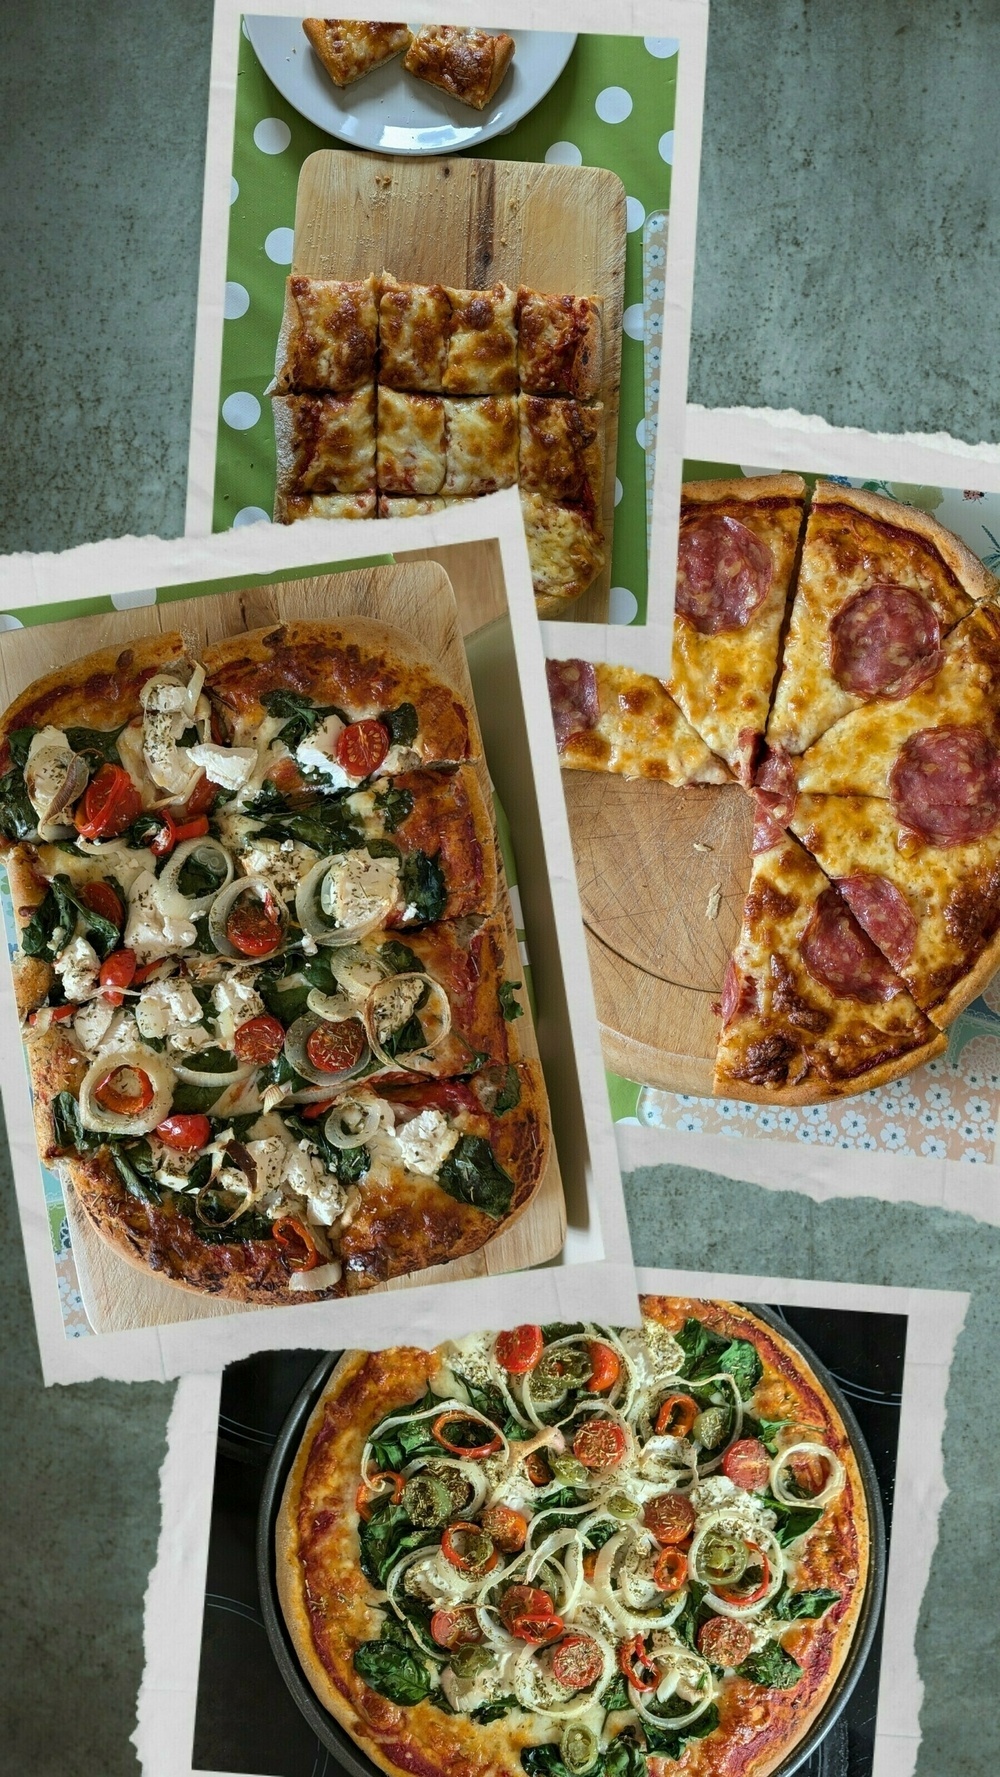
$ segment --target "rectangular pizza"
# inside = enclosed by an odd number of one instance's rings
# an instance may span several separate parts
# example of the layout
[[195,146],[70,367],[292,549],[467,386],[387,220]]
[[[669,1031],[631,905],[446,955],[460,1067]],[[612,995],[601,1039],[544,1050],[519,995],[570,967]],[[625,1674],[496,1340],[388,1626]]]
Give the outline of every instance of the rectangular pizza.
[[518,292],[518,375],[520,388],[526,393],[548,396],[569,396],[581,401],[595,398],[601,392],[603,368],[602,306],[598,297],[581,297],[568,294],[544,294],[523,286]]
[[605,414],[603,404],[583,405],[575,400],[548,398],[522,394],[518,398],[519,426],[519,480],[522,488],[551,500],[583,505],[592,512],[599,506],[604,478],[604,442]]
[[277,343],[274,379],[265,392],[269,395],[301,391],[349,392],[374,382],[378,342],[378,285],[375,276],[353,281],[314,278],[293,274],[286,281],[283,314]]

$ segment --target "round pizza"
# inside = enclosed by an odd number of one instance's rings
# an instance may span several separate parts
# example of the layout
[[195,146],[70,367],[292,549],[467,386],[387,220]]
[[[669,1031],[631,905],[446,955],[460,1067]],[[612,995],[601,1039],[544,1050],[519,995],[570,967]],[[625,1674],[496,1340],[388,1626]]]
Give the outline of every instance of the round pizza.
[[520,965],[477,753],[474,713],[405,636],[365,619],[289,624],[223,639],[193,659],[179,635],[155,636],[81,659],[27,687],[0,722],[0,831],[20,939],[13,972],[29,1062],[40,1156],[63,1176],[99,1233],[126,1258],[179,1285],[262,1305],[350,1293],[476,1251],[527,1207],[546,1169],[548,1116],[540,1068],[518,1041]]
[[873,1532],[857,1458],[837,1407],[799,1349],[749,1309],[727,1302],[647,1297],[637,1330],[588,1324],[520,1327],[421,1349],[345,1354],[333,1372],[290,1471],[276,1525],[276,1573],[283,1612],[302,1668],[324,1706],[383,1771],[429,1777],[460,1769],[469,1777],[664,1777],[677,1769],[703,1777],[768,1777],[800,1744],[845,1677],[869,1587]]
[[563,766],[658,778],[677,787],[738,780],[755,800],[755,822],[742,928],[720,990],[715,1092],[728,1097],[789,1104],[819,1102],[888,1083],[946,1048],[948,1026],[1000,967],[1000,606],[997,580],[960,540],[931,516],[873,491],[820,480],[810,495],[801,476],[781,475],[688,483],[683,490],[672,677],[667,684],[628,669],[571,661],[548,662],[553,717]]

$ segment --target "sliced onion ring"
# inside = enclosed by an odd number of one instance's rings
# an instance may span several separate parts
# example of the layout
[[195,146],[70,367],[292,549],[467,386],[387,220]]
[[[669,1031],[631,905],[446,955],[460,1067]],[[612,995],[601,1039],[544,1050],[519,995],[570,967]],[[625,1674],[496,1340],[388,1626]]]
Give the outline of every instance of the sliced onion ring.
[[[284,927],[287,923],[287,913],[273,887],[265,878],[257,876],[239,876],[218,892],[212,902],[208,919],[209,932],[216,949],[224,956],[239,957],[242,962],[266,960],[264,958],[249,958],[232,945],[226,933],[226,925],[230,911],[242,894],[252,892],[260,899],[278,908]],[[281,948],[279,944],[268,956],[276,955]]]
[[[445,1041],[451,1030],[451,1008],[446,991],[427,973],[413,971],[391,975],[372,988],[365,1003],[362,1015],[365,1028],[372,1050],[382,1064],[388,1068],[419,1072],[423,1071],[420,1063]],[[437,1012],[442,1028],[430,1038],[419,1049],[393,1057],[385,1048],[378,1036],[378,1012],[380,1003],[402,982],[419,982],[424,984],[429,993],[428,1001],[418,1015]]]
[[[824,1506],[842,1490],[846,1478],[845,1469],[839,1458],[827,1446],[811,1441],[801,1441],[780,1451],[771,1464],[770,1483],[772,1495],[784,1505],[820,1508]],[[815,1495],[805,1499],[789,1493],[784,1486],[781,1474],[792,1456],[802,1452],[819,1457],[828,1465],[830,1472],[825,1486]]]
[[[333,1106],[324,1127],[324,1135],[336,1148],[347,1151],[363,1145],[378,1131],[382,1121],[382,1114],[378,1101],[373,1099],[363,1100],[346,1096]],[[343,1127],[343,1115],[352,1107],[362,1111],[362,1121],[358,1129],[352,1132]]]
[[284,1048],[287,1059],[298,1074],[332,1095],[342,1082],[352,1078],[366,1065],[369,1058],[367,1047],[363,1051],[357,1062],[347,1069],[331,1072],[318,1068],[311,1060],[307,1052],[307,1043],[314,1030],[328,1022],[317,1014],[307,1011],[290,1026],[285,1036]]
[[[83,1079],[79,1093],[80,1116],[84,1128],[96,1133],[126,1135],[148,1134],[167,1116],[173,1096],[174,1071],[161,1054],[141,1047],[109,1051],[93,1062]],[[94,1096],[96,1088],[109,1072],[120,1068],[132,1068],[146,1075],[153,1086],[153,1098],[145,1110],[131,1114],[111,1112],[100,1106]]]
[[333,867],[353,854],[348,853],[322,859],[304,877],[297,890],[295,901],[296,916],[303,930],[321,944],[340,947],[351,944],[382,926],[398,900],[398,885],[390,896],[384,896],[373,913],[369,913],[351,925],[331,925],[329,916],[324,916],[317,908],[323,885]]
[[251,1064],[237,1062],[234,1056],[234,1067],[224,1072],[209,1070],[201,1070],[178,1057],[172,1064],[177,1077],[186,1083],[201,1087],[218,1086],[219,1092],[248,1078],[254,1070]]
[[[206,911],[232,881],[234,876],[234,865],[230,854],[214,836],[206,835],[183,842],[173,851],[158,882],[157,897],[165,914],[176,917],[187,916]],[[186,897],[177,886],[179,876],[187,860],[200,851],[207,851],[224,865],[224,879],[216,889],[197,897]]]

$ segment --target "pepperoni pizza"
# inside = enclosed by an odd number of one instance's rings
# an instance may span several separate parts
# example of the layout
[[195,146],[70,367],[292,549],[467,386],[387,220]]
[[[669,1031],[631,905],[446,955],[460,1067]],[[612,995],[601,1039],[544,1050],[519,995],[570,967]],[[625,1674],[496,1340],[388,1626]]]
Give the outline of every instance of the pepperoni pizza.
[[739,777],[757,805],[751,874],[740,938],[722,988],[715,1090],[748,1099],[801,1104],[854,1093],[897,1077],[944,1047],[947,1027],[1000,967],[1000,606],[997,581],[961,541],[928,515],[876,494],[821,481],[809,501],[801,478],[785,475],[689,484],[684,490],[673,669],[670,682],[577,661],[548,663],[558,749],[564,766],[662,777],[677,786],[724,781],[723,765]]

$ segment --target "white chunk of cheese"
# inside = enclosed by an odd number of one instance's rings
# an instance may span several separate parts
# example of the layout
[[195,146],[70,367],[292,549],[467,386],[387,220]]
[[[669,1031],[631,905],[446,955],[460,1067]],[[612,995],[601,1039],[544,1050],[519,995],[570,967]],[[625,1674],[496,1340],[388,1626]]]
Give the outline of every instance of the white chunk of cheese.
[[92,946],[83,936],[72,939],[54,962],[54,971],[60,977],[67,1000],[78,1002],[92,998],[97,992],[100,968],[100,961]]
[[430,1107],[421,1112],[396,1131],[394,1138],[403,1164],[409,1171],[430,1177],[435,1176],[459,1140],[459,1133],[449,1126],[447,1119],[440,1110]]
[[228,748],[206,743],[187,748],[187,755],[193,765],[203,770],[210,781],[230,790],[240,790],[246,783],[257,760],[256,748]]
[[148,871],[137,876],[129,895],[129,910],[123,942],[125,947],[133,950],[140,965],[193,945],[198,935],[194,923],[186,918],[165,915],[159,901],[157,879]]
[[106,1036],[116,1015],[116,1008],[99,994],[83,1004],[73,1019],[73,1029],[78,1040],[87,1051],[95,1051]]
[[283,1186],[286,1164],[290,1150],[288,1142],[277,1136],[269,1136],[247,1142],[247,1151],[256,1163],[258,1196],[263,1196],[271,1192],[280,1193]]
[[377,914],[390,911],[399,898],[400,876],[399,859],[394,857],[372,858],[365,851],[355,850],[334,861],[322,884],[321,895],[322,910],[343,926],[356,927]]
[[187,751],[178,747],[177,741],[185,726],[183,716],[147,707],[143,724],[143,753],[150,775],[158,786],[175,795],[185,794],[197,775]]
[[53,725],[41,729],[33,736],[26,759],[24,772],[27,795],[39,819],[43,824],[54,800],[62,788],[74,756],[65,733]]
[[344,727],[341,719],[334,714],[328,717],[296,747],[295,757],[302,770],[316,772],[322,776],[327,787],[341,789],[360,782],[360,778],[350,776],[336,760],[335,755],[338,738]]
[[236,970],[214,986],[212,996],[214,1009],[221,1015],[230,1014],[235,1026],[264,1013],[264,1004],[254,986],[254,970]]
[[284,849],[288,842],[265,838],[257,839],[244,850],[241,860],[241,868],[246,875],[262,877],[280,898],[293,898],[302,879],[317,861],[316,854],[307,847],[296,842],[291,842],[291,850]]
[[151,983],[142,990],[135,1012],[137,1025],[142,1036],[148,1038],[162,1038],[174,1027],[201,1023],[202,1009],[190,985],[176,977]]

